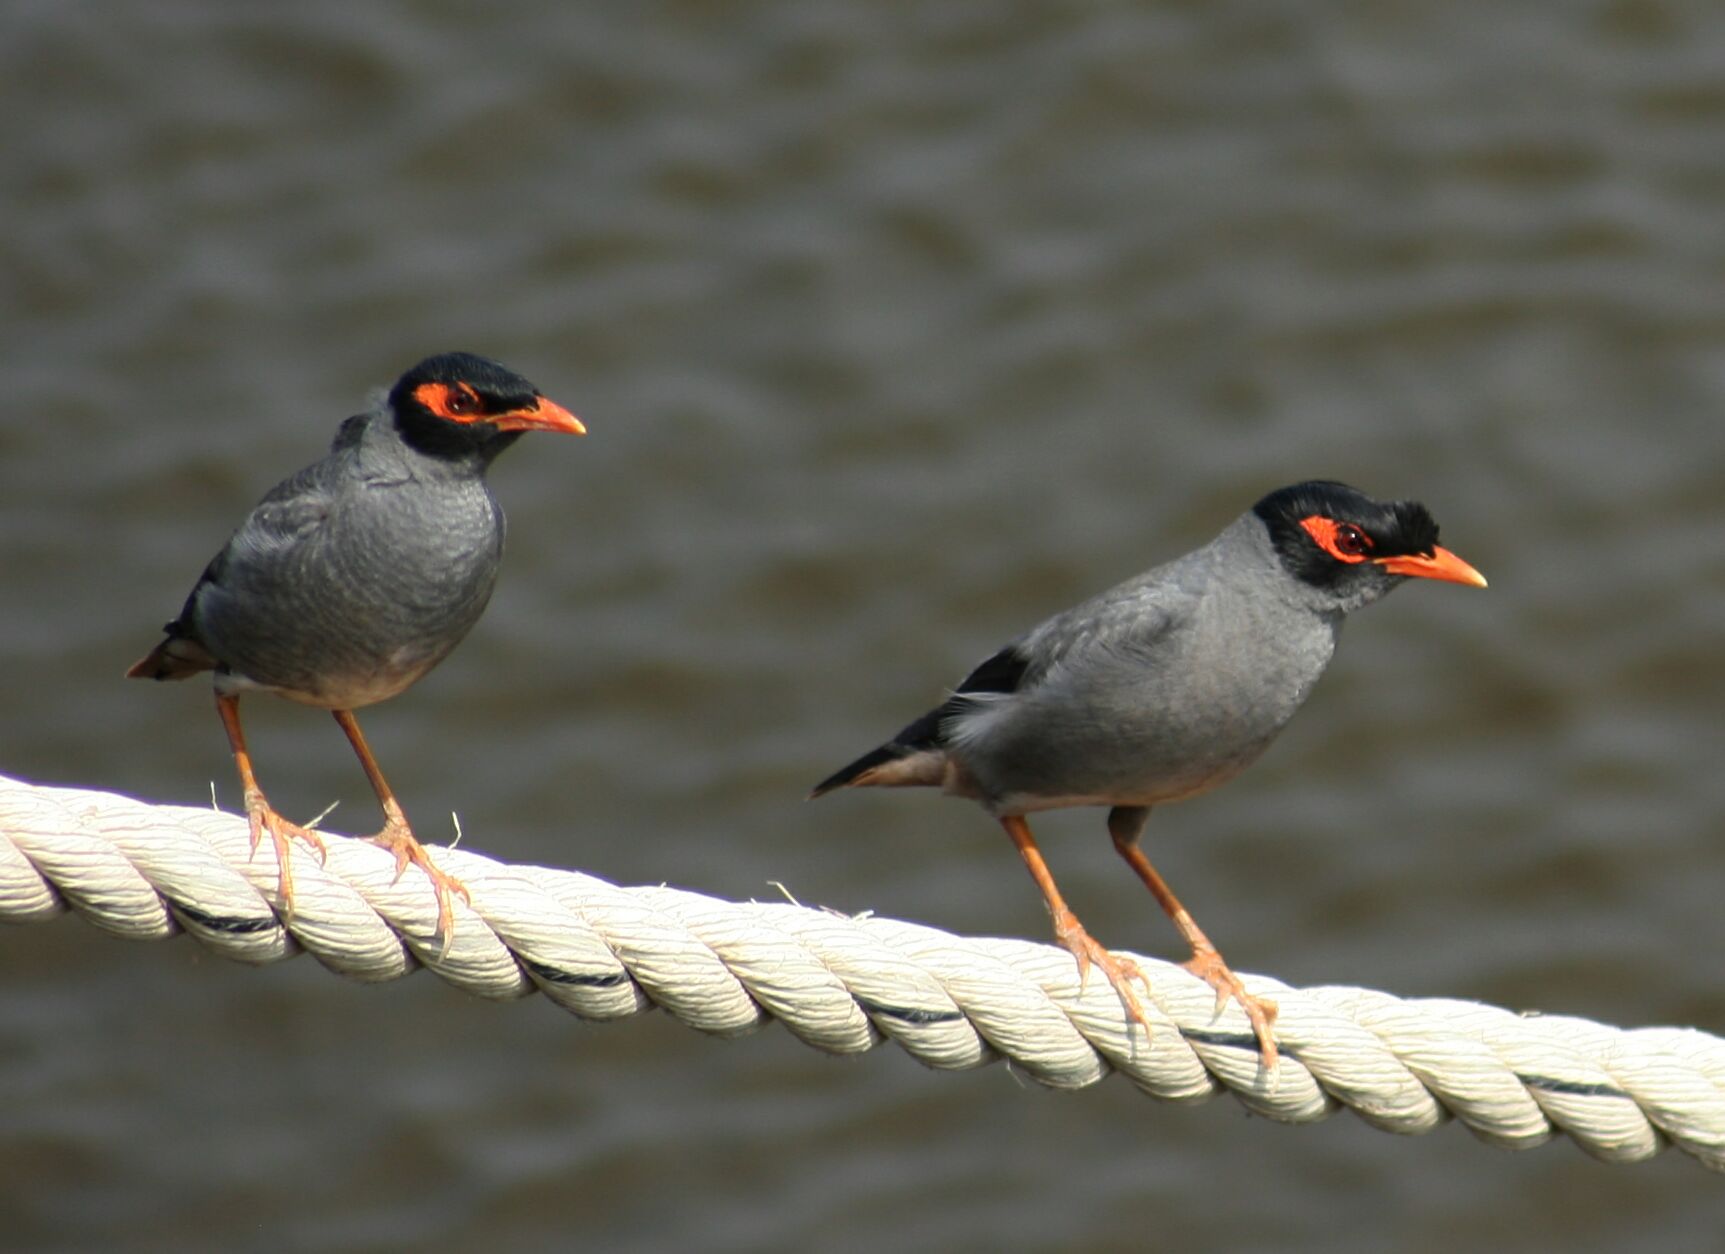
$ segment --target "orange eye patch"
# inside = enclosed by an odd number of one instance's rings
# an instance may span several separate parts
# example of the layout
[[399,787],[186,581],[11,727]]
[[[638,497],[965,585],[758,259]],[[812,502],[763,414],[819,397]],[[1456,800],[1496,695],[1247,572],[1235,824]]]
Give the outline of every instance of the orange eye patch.
[[424,383],[414,389],[414,398],[428,410],[439,417],[458,422],[471,422],[483,416],[483,407],[477,394],[468,384]]
[[1373,545],[1371,538],[1355,523],[1341,522],[1318,514],[1301,519],[1301,526],[1325,552],[1340,561],[1351,564],[1365,561],[1369,550]]

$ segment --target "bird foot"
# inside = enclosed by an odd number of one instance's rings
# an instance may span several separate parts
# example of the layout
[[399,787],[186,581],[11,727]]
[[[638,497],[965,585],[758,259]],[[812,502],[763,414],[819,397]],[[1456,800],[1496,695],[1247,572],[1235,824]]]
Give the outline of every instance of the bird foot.
[[463,882],[437,868],[405,823],[387,822],[383,830],[365,839],[393,853],[396,860],[396,881],[400,878],[410,863],[418,867],[432,881],[438,904],[438,935],[441,939],[440,958],[447,954],[454,932],[453,895],[458,893],[470,907],[472,903],[469,891]]
[[1278,1011],[1275,1001],[1250,995],[1214,947],[1195,947],[1191,958],[1180,965],[1217,990],[1216,1013],[1220,1012],[1231,998],[1237,1000],[1245,1011],[1254,1031],[1265,1067],[1272,1071],[1277,1064],[1279,1053],[1272,1031]]
[[261,792],[248,792],[245,799],[250,829],[250,850],[254,855],[265,833],[269,835],[278,860],[279,874],[279,890],[284,918],[293,915],[294,891],[290,852],[292,840],[299,839],[307,842],[318,852],[320,864],[327,864],[327,845],[318,834],[287,819],[272,808]]
[[1079,972],[1081,993],[1086,984],[1092,962],[1102,970],[1124,1004],[1131,1018],[1142,1026],[1147,1037],[1153,1034],[1153,1027],[1131,982],[1136,980],[1149,990],[1149,981],[1139,966],[1130,959],[1117,957],[1095,940],[1069,910],[1055,914],[1054,928],[1057,941],[1075,956]]

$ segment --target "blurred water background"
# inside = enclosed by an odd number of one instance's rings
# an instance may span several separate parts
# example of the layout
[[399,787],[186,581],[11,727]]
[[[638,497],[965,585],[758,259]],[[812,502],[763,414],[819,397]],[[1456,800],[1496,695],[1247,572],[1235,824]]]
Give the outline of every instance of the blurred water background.
[[[1492,589],[1413,586],[1354,621],[1331,673],[1281,744],[1234,785],[1152,821],[1151,853],[1240,969],[1639,1023],[1725,1028],[1721,733],[1725,649],[1725,9],[1677,0],[1456,6],[1220,4],[227,4],[153,0],[126,6],[16,3],[0,9],[0,772],[187,803],[239,795],[204,683],[149,688],[120,678],[257,495],[323,449],[338,421],[425,353],[457,346],[498,356],[589,422],[586,441],[531,440],[492,476],[512,520],[507,568],[487,619],[439,672],[365,721],[385,769],[427,839],[447,839],[449,811],[484,852],[741,898],[775,893],[983,934],[1046,936],[1043,908],[999,830],[976,809],[920,794],[851,794],[804,806],[807,785],[921,711],[971,664],[1044,614],[1206,539],[1266,489],[1316,474],[1426,501]],[[1231,1102],[1169,1108],[1114,1080],[1078,1095],[1043,1092],[1003,1069],[933,1075],[892,1050],[836,1062],[772,1030],[742,1042],[704,1039],[659,1016],[590,1028],[538,1005],[470,1002],[428,977],[362,989],[303,961],[253,972],[178,944],[130,947],[66,920],[0,934],[0,1248],[26,1250],[1554,1249],[1718,1248],[1719,1182],[1680,1156],[1607,1168],[1563,1144],[1507,1156],[1455,1129],[1394,1141],[1347,1116],[1293,1130],[1243,1116]],[[284,810],[350,831],[375,825],[365,780],[327,717],[259,699],[248,715],[264,781]],[[1096,812],[1038,824],[1061,884],[1094,932],[1111,943],[1179,957],[1172,931],[1111,852]]]

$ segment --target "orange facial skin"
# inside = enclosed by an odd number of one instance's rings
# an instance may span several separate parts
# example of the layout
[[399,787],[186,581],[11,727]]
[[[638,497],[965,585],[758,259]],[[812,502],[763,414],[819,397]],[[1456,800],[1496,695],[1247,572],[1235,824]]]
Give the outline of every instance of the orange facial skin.
[[541,430],[584,435],[587,429],[573,414],[543,396],[535,397],[532,404],[503,412],[488,412],[484,401],[468,383],[424,383],[413,390],[414,399],[431,413],[446,420],[461,423],[487,423],[503,431]]
[[1374,544],[1370,536],[1356,524],[1319,515],[1314,515],[1301,520],[1301,526],[1325,552],[1337,560],[1349,564],[1372,561],[1391,573],[1405,576],[1427,578],[1484,588],[1488,585],[1485,577],[1469,564],[1447,549],[1434,545],[1430,554],[1402,554],[1374,557],[1369,553]]

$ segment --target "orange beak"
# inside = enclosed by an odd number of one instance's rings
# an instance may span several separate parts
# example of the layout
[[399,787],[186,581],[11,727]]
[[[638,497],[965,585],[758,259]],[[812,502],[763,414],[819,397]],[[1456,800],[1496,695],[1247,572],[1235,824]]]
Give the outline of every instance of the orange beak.
[[498,415],[486,415],[481,420],[505,431],[543,430],[578,435],[586,435],[586,428],[576,416],[547,398],[537,397],[534,406]]
[[1391,573],[1458,583],[1482,588],[1488,586],[1486,578],[1474,568],[1456,555],[1440,546],[1435,546],[1431,555],[1401,555],[1372,560]]

